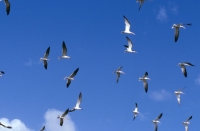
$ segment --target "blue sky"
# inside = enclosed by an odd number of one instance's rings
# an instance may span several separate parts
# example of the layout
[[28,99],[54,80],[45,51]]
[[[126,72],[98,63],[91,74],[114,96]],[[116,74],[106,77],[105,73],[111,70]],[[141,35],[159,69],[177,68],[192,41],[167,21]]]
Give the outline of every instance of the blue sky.
[[[119,1],[94,0],[82,1],[27,1],[18,1],[10,0],[11,6],[10,16],[6,15],[4,2],[0,2],[0,14],[1,18],[0,35],[1,40],[0,45],[1,49],[0,54],[0,70],[4,71],[5,75],[0,78],[1,93],[0,121],[19,128],[13,128],[13,131],[35,131],[40,129],[43,125],[47,125],[47,131],[103,131],[154,131],[154,126],[152,120],[162,113],[161,123],[158,128],[159,131],[167,131],[173,128],[179,131],[185,130],[182,122],[192,115],[193,117],[189,126],[189,130],[200,130],[199,121],[200,100],[198,98],[200,91],[200,78],[199,43],[200,39],[198,31],[200,29],[199,8],[200,2],[196,1],[191,2],[178,0],[156,1],[146,1],[139,12],[138,10],[139,4],[135,0]],[[83,98],[81,105],[83,111],[77,111],[70,113],[62,128],[58,125],[59,121],[56,117],[68,108],[74,107],[80,92],[82,92]],[[174,43],[174,30],[171,28],[174,23],[192,23],[192,25],[180,30],[178,42]],[[147,70],[150,78],[148,93],[145,93],[142,82],[138,82],[138,78],[143,76]],[[126,16],[131,24],[131,30],[137,35],[127,35],[121,33],[124,29],[124,22],[123,15]],[[127,44],[126,36],[127,36],[133,41],[133,48],[139,53],[135,54],[124,53],[125,48],[123,45]],[[48,65],[48,70],[45,70],[42,63],[39,59],[43,56],[49,45],[51,47]],[[65,41],[68,51],[68,55],[72,58],[65,60],[57,60],[61,53],[62,41]],[[184,77],[178,65],[181,62],[189,62],[195,65],[194,67],[187,67],[188,77]],[[71,74],[78,67],[79,71],[72,82],[68,89],[66,87],[66,82],[63,78]],[[183,90],[185,94],[181,96],[181,106],[178,105],[174,91],[183,87],[188,87]],[[116,83],[116,76],[113,72],[121,66],[126,75],[121,75],[118,83]],[[133,121],[133,115],[132,111],[135,107],[135,102],[138,103],[140,115]],[[0,131],[6,130],[0,127]]]

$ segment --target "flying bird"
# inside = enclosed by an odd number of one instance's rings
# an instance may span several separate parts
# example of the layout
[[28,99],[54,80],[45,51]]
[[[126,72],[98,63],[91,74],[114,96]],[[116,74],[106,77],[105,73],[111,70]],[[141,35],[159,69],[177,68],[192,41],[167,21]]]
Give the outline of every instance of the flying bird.
[[174,92],[177,98],[178,103],[180,106],[180,95],[183,94],[185,94],[181,91],[185,88],[183,88],[179,89],[179,90]]
[[133,110],[134,116],[133,120],[135,120],[135,119],[139,113],[138,110],[138,106],[136,102],[135,104],[136,106],[134,112]]
[[185,126],[185,131],[188,131],[188,125],[191,123],[188,121],[192,119],[192,116],[190,116],[186,121],[181,124],[184,124]]
[[135,1],[140,3],[140,5],[138,11],[139,11],[143,4],[145,0],[137,0]]
[[44,131],[45,130],[45,126],[43,126],[43,128],[39,131]]
[[0,76],[4,75],[5,74],[4,71],[0,71]]
[[[10,2],[8,0],[4,0],[4,1],[6,8],[6,12],[8,16],[10,12]],[[3,0],[0,0],[1,1]]]
[[74,80],[74,76],[76,75],[79,70],[79,68],[77,68],[69,77],[65,77],[64,80],[68,79],[67,80],[67,85],[66,83],[67,88],[68,88],[71,82],[71,80]]
[[145,72],[144,76],[141,78],[139,78],[139,82],[141,79],[143,82],[144,87],[146,94],[148,90],[148,85],[147,80],[150,80],[150,78],[148,78],[148,72]]
[[158,129],[158,123],[160,123],[159,119],[161,119],[162,115],[162,113],[154,120],[151,121],[153,122],[155,127],[155,131],[159,130]]
[[67,115],[69,111],[69,107],[62,115],[63,116],[59,116],[56,118],[60,119],[60,126],[62,126],[66,115]]
[[126,38],[128,42],[128,47],[127,45],[123,45],[127,48],[125,51],[126,52],[128,52],[133,53],[131,52],[138,53],[134,50],[132,50],[132,47],[133,45],[130,39],[126,36]]
[[122,31],[122,33],[131,34],[135,35],[135,33],[131,32],[130,29],[130,24],[128,20],[125,16],[123,16],[125,21],[125,31]]
[[185,65],[186,66],[194,66],[194,65],[188,62],[184,62],[177,64],[181,67],[182,73],[183,73],[185,77],[187,77],[187,73]]
[[49,54],[50,50],[50,47],[48,47],[46,51],[46,53],[45,53],[43,58],[41,58],[39,59],[43,61],[44,68],[47,69],[47,64],[48,66],[47,61],[51,59],[48,59]]
[[72,112],[76,110],[82,110],[82,108],[80,108],[80,105],[82,101],[82,93],[80,92],[77,102],[75,106],[76,107],[74,107],[70,110],[68,111],[71,112]]
[[0,122],[0,126],[3,126],[5,128],[12,129],[12,127],[11,126],[7,126],[3,124]]
[[121,74],[126,74],[122,71],[121,70],[123,66],[119,67],[114,73],[118,74],[117,75],[117,79],[116,82],[118,83],[120,75]]
[[187,29],[183,26],[186,25],[190,26],[193,25],[189,23],[187,24],[173,24],[172,29],[174,28],[175,30],[175,42],[179,41],[178,40],[179,34],[179,28],[182,28]]
[[62,49],[62,56],[58,57],[58,59],[63,59],[70,58],[70,56],[67,56],[67,48],[65,42],[63,40]]

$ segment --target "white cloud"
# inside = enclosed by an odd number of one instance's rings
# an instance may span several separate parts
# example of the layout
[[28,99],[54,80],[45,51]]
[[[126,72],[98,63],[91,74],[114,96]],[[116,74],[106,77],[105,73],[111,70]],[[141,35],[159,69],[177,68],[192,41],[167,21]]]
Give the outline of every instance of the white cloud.
[[150,92],[150,93],[149,97],[153,100],[158,101],[164,101],[170,99],[172,96],[170,93],[163,89],[160,91],[156,91]]
[[161,21],[162,22],[166,21],[168,17],[166,11],[165,7],[160,7],[160,9],[157,15],[157,20]]
[[[0,118],[0,122],[5,125],[7,126],[11,126],[12,127],[12,131],[34,131],[32,130],[31,130],[25,126],[25,124],[18,119],[13,119],[15,120],[10,121],[6,118]],[[0,131],[8,131],[9,129],[2,127],[0,127]]]
[[[74,122],[71,119],[69,115],[67,115],[64,121],[63,126],[60,126],[59,122],[61,122],[57,118],[58,115],[62,115],[63,113],[63,111],[59,111],[54,109],[50,109],[45,113],[44,117],[45,121],[44,123],[45,127],[45,131],[78,131],[76,127]],[[13,119],[15,120],[10,121],[6,118],[0,118],[0,122],[5,125],[7,126],[11,126],[12,127],[12,131],[35,131],[31,129],[30,129],[27,127],[26,126],[23,122],[18,119]],[[0,127],[0,131],[7,131],[10,130],[1,126]]]
[[46,131],[77,131],[76,127],[74,123],[71,119],[69,115],[67,115],[65,120],[64,121],[62,128],[59,123],[60,122],[58,118],[57,120],[57,116],[59,115],[62,115],[63,113],[63,112],[53,109],[51,109],[46,112],[44,118],[45,116],[45,127]]
[[199,85],[200,85],[200,76],[198,76],[198,77],[195,81],[196,84]]
[[141,122],[142,121],[143,121],[147,119],[145,115],[141,113],[140,112],[138,116]]

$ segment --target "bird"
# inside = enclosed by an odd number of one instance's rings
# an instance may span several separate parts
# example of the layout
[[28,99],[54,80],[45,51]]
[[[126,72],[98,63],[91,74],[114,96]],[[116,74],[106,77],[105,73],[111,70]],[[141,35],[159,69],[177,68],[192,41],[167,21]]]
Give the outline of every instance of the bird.
[[[4,0],[4,1],[6,8],[6,12],[8,16],[10,12],[10,4],[9,0]],[[0,0],[1,1],[3,0]]]
[[145,0],[137,0],[135,1],[140,3],[140,5],[138,11],[139,11],[143,4]]
[[154,120],[151,121],[153,122],[155,127],[155,131],[159,130],[158,129],[158,123],[160,123],[159,118],[160,120],[163,114],[162,113]]
[[58,57],[58,59],[63,59],[70,58],[70,56],[67,56],[67,50],[65,42],[63,40],[62,47],[62,56]]
[[188,62],[184,62],[177,64],[181,67],[182,73],[183,73],[185,77],[187,77],[187,73],[185,65],[186,66],[194,66],[194,65]]
[[45,130],[45,126],[43,126],[43,128],[39,131],[44,131]]
[[114,73],[118,74],[117,75],[117,79],[116,82],[118,83],[120,75],[121,74],[126,74],[122,71],[121,70],[123,66],[119,67]]
[[60,126],[62,126],[66,115],[67,115],[69,111],[69,107],[62,115],[63,116],[59,116],[56,118],[60,119]]
[[147,80],[150,80],[150,78],[148,78],[148,72],[145,72],[144,76],[141,78],[139,78],[139,82],[141,79],[143,82],[144,87],[146,94],[148,90],[148,85]]
[[186,121],[181,124],[184,124],[185,126],[185,131],[188,131],[188,125],[191,123],[188,121],[192,119],[192,116],[190,116]]
[[131,32],[130,29],[130,24],[128,20],[125,16],[123,16],[125,21],[125,31],[123,31],[121,32],[127,34],[131,34],[135,35],[135,33]]
[[43,61],[44,68],[47,70],[47,64],[48,66],[47,61],[51,59],[48,59],[49,54],[50,50],[50,47],[48,47],[46,51],[46,53],[45,53],[43,58],[41,58],[39,59]]
[[175,42],[179,41],[178,40],[179,34],[179,28],[182,28],[187,29],[183,26],[186,25],[191,26],[193,24],[190,23],[184,24],[180,23],[182,24],[173,24],[172,29],[174,28],[175,30]]
[[6,73],[4,71],[0,71],[0,76],[4,75]]
[[66,83],[67,88],[68,88],[71,82],[71,80],[74,80],[74,76],[76,75],[79,70],[79,68],[77,68],[69,77],[65,77],[64,80],[68,79],[67,80],[67,85]]
[[75,106],[76,107],[74,107],[70,110],[68,111],[71,112],[72,112],[76,110],[82,110],[82,108],[80,108],[80,105],[82,101],[82,93],[80,92],[77,102]]
[[134,53],[138,53],[134,50],[132,50],[132,47],[133,45],[130,39],[126,36],[126,38],[128,42],[128,47],[127,45],[123,45],[127,48],[125,51],[125,52]]
[[183,94],[185,94],[181,91],[185,88],[183,88],[179,89],[179,90],[174,92],[177,98],[178,103],[180,106],[180,95]]
[[3,124],[0,122],[0,126],[3,126],[5,128],[12,129],[12,127],[11,126],[7,126]]
[[138,107],[137,103],[135,103],[136,107],[135,106],[135,110],[133,110],[134,116],[133,120],[135,120],[135,119],[139,113],[138,111]]

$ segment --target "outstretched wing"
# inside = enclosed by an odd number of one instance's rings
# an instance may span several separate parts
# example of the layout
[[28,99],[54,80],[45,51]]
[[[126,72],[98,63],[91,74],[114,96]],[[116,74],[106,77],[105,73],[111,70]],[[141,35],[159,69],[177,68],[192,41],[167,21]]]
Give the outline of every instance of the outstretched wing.
[[79,107],[81,102],[82,102],[82,93],[80,91],[79,97],[76,104],[76,107]]
[[10,11],[10,2],[8,0],[4,0],[6,8],[7,15],[9,15]]
[[63,40],[62,49],[62,54],[64,57],[67,53],[67,48],[65,42]]
[[79,68],[78,68],[69,76],[72,78],[76,75],[79,70]]
[[51,47],[48,47],[45,54],[44,53],[44,58],[47,58],[49,56],[50,48]]

